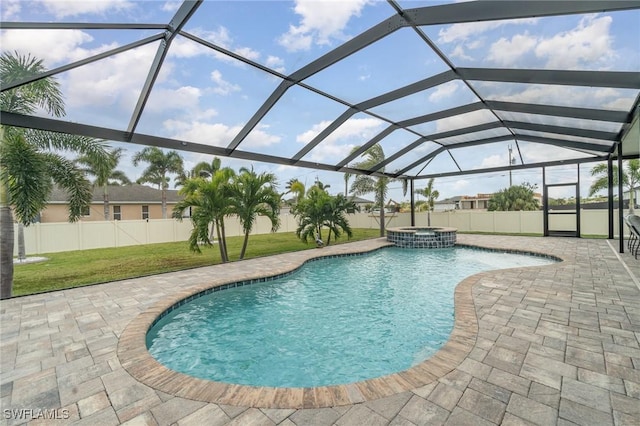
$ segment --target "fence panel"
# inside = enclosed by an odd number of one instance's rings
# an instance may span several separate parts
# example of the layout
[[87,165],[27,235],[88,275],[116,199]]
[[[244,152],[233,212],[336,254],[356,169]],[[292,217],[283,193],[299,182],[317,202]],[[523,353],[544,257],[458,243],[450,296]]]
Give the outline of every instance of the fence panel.
[[[171,219],[156,219],[154,220],[98,221],[67,223],[37,223],[24,228],[26,252],[29,255],[98,248],[118,247],[132,245],[179,241],[187,241],[192,229],[191,221],[186,219],[181,222]],[[543,234],[543,215],[542,211],[507,212],[466,211],[457,210],[446,212],[431,212],[431,226],[452,227],[456,228],[461,232],[481,232]],[[604,210],[581,210],[581,231],[583,235],[608,235],[608,212]],[[379,216],[364,213],[357,213],[348,216],[351,228],[379,229]],[[401,227],[410,225],[411,213],[398,213],[385,217],[386,227]],[[294,232],[297,227],[297,221],[294,215],[285,212],[280,218],[282,224],[277,232]],[[237,219],[231,217],[225,222],[227,236],[242,236],[242,229]],[[265,234],[271,231],[271,223],[267,218],[259,217],[252,234]],[[427,215],[425,211],[415,214],[416,226],[427,226]],[[618,236],[619,230],[616,211],[614,211],[614,235]],[[17,255],[17,225],[15,225],[15,234],[14,255]]]

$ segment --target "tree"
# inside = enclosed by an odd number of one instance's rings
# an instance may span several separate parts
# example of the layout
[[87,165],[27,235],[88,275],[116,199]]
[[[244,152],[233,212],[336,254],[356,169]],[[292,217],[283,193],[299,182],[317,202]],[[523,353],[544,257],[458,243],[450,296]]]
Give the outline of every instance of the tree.
[[434,210],[435,201],[439,196],[439,192],[433,189],[434,178],[430,178],[427,185],[425,188],[416,190],[415,192],[425,197],[426,201],[425,203],[427,208],[428,224],[429,228],[431,226],[430,213]]
[[295,206],[292,211],[298,219],[298,226],[296,230],[296,234],[303,242],[307,243],[309,239],[314,240],[317,238],[322,239],[322,227],[324,226],[327,216],[328,208],[331,198],[327,191],[322,189],[317,185],[313,185],[307,192],[305,197],[301,198]]
[[[390,178],[383,176],[357,175],[355,178],[350,191],[353,195],[360,196],[373,192],[375,195],[375,208],[379,208],[380,214],[379,218],[380,224],[380,237],[383,237],[385,233],[385,202],[387,195]],[[367,170],[384,161],[385,157],[383,149],[378,143],[369,148],[362,154],[363,160],[352,167]],[[403,191],[406,195],[407,185],[407,181],[402,179],[403,187]],[[345,182],[349,178],[345,175]],[[384,172],[384,168],[378,171]],[[354,150],[360,149],[357,146]]]
[[291,204],[295,205],[298,201],[304,197],[306,189],[304,184],[300,180],[296,178],[291,178],[287,183],[285,187],[286,191],[285,194],[290,193],[294,195],[294,198]]
[[328,232],[326,244],[330,245],[332,234],[338,239],[344,231],[348,237],[352,237],[352,231],[349,225],[346,215],[347,212],[357,210],[357,207],[353,201],[349,201],[344,195],[331,196],[326,189],[329,186],[317,181],[298,202],[292,211],[298,219],[298,227],[295,234],[303,241],[307,243],[309,239],[323,239],[323,228],[328,228]]
[[274,232],[279,228],[280,223],[279,212],[281,197],[276,189],[277,179],[275,175],[271,173],[264,173],[258,174],[252,169],[243,168],[240,169],[240,173],[232,177],[232,182],[230,188],[231,205],[229,210],[237,215],[244,233],[244,238],[240,256],[241,261],[245,254],[248,243],[249,235],[253,228],[258,216],[266,216],[271,222],[272,227],[271,231]]
[[156,147],[147,147],[134,155],[133,160],[133,165],[137,167],[140,162],[145,162],[150,165],[142,172],[142,176],[138,179],[138,183],[151,183],[159,186],[162,191],[162,213],[163,219],[167,219],[166,196],[166,191],[169,185],[169,174],[184,175],[182,158],[177,151],[170,151],[166,154],[160,149]]
[[352,231],[349,225],[346,215],[347,211],[354,211],[358,208],[353,201],[349,201],[343,194],[338,194],[335,196],[331,197],[327,206],[324,224],[329,230],[327,240],[327,245],[330,245],[331,235],[333,232],[336,240],[341,236],[343,232],[347,234],[349,239],[352,235]]
[[209,179],[213,177],[216,172],[221,169],[221,161],[219,157],[214,157],[210,164],[203,161],[196,164],[192,170],[192,174],[197,177],[201,177]]
[[110,216],[108,187],[111,185],[129,185],[131,182],[124,172],[116,169],[123,152],[122,148],[110,150],[107,162],[96,162],[94,157],[83,155],[76,159],[76,163],[82,166],[82,170],[87,174],[95,178],[92,183],[94,187],[103,187],[103,211],[105,220],[109,220]]
[[208,179],[197,177],[186,180],[179,193],[186,197],[175,205],[173,211],[173,217],[181,221],[183,211],[191,207],[191,220],[194,226],[189,239],[190,250],[201,253],[199,244],[212,245],[211,237],[212,233],[209,229],[210,224],[216,230],[222,263],[229,260],[227,248],[224,219],[231,214],[231,180],[235,173],[231,168],[220,168]]
[[[628,189],[630,194],[629,205],[629,214],[634,214],[634,208],[635,202],[634,195],[635,195],[634,191],[640,184],[640,159],[634,159],[626,161],[627,166],[622,175],[623,183]],[[608,169],[607,164],[601,163],[592,168],[591,175],[598,178],[593,183],[590,188],[589,197],[600,191],[608,188]],[[618,169],[616,165],[613,165],[613,184],[618,186]]]
[[200,177],[207,179],[212,178],[216,171],[221,168],[221,161],[218,157],[214,157],[211,163],[203,162],[205,161],[200,162],[193,167],[190,172],[183,171],[180,175],[176,177],[174,181],[175,187],[183,186],[185,182],[189,179]]
[[[13,252],[14,246],[13,213],[20,224],[27,225],[33,222],[46,204],[54,183],[66,191],[69,196],[69,221],[77,221],[90,203],[92,195],[90,183],[72,161],[61,155],[60,151],[71,151],[92,157],[97,161],[106,161],[108,153],[102,142],[90,138],[2,126],[0,133],[0,299],[11,298],[13,282]],[[0,107],[2,111],[30,114],[41,108],[51,115],[59,117],[64,115],[64,103],[58,82],[50,76],[0,93]],[[0,81],[7,83],[46,72],[42,61],[28,55],[5,53],[0,58]]]
[[488,204],[488,211],[530,211],[539,209],[539,202],[534,196],[534,191],[537,186],[527,183],[520,185],[515,185],[508,188],[504,189],[493,195]]

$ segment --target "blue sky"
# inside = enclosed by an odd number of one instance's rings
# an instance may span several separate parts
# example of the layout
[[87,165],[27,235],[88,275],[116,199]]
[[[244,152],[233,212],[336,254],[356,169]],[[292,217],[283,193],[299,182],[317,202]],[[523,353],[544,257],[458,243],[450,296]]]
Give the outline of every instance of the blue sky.
[[[426,27],[422,28],[456,66],[629,71],[640,71],[640,12],[635,11]],[[205,1],[183,30],[287,75],[395,13],[387,2],[362,0],[338,1],[297,1]],[[276,77],[178,36],[173,42],[139,125],[137,132],[226,147],[280,82]],[[411,29],[402,29],[304,81],[354,104],[449,69]],[[57,75],[66,99],[67,120],[125,130],[158,45],[154,43]],[[241,144],[239,149],[286,157],[292,156],[347,108],[343,105],[299,87],[292,87]],[[2,0],[2,21],[103,22],[136,22],[167,23],[181,2],[112,0],[93,1],[27,0]],[[150,36],[159,31],[69,30],[1,30],[1,51],[15,50],[42,58],[50,69]],[[629,110],[638,91],[517,84],[474,83],[474,87],[485,99]],[[371,112],[400,120],[477,101],[475,96],[464,84],[454,81],[375,108]],[[357,114],[302,159],[315,162],[334,163],[384,129],[387,124],[369,115]],[[509,185],[508,172],[440,178],[434,183],[442,198],[497,191]],[[287,180],[295,177],[310,185],[318,177],[336,192],[345,190],[342,174],[301,168],[223,159],[223,164],[235,167],[253,165],[257,170],[276,172],[283,188]],[[451,152],[462,168],[479,169],[507,165],[510,141]],[[414,126],[416,131],[429,134],[496,120],[486,111],[480,111]],[[525,162],[567,158],[576,152],[520,141],[520,153]],[[415,141],[415,135],[399,130],[381,143],[389,154]],[[451,156],[444,152],[427,165],[424,171],[435,173],[457,170]],[[436,148],[426,143],[413,153],[390,163],[387,170],[401,169]],[[576,181],[576,166],[551,168],[546,175],[549,182]],[[134,180],[142,169],[133,168],[130,158],[142,146],[113,144],[128,149],[120,167]],[[541,185],[541,171],[531,169],[513,172],[513,183],[529,182]],[[588,164],[581,167],[582,196],[586,196],[591,179]],[[403,8],[430,6],[444,2],[422,1],[398,1]],[[211,156],[183,153],[187,168]],[[551,123],[591,128],[589,123],[558,119]],[[391,199],[404,200],[399,183],[392,183]],[[485,137],[502,135],[500,129],[486,131]],[[519,119],[518,113],[505,113],[504,119]],[[416,188],[423,187],[427,181],[416,181]]]

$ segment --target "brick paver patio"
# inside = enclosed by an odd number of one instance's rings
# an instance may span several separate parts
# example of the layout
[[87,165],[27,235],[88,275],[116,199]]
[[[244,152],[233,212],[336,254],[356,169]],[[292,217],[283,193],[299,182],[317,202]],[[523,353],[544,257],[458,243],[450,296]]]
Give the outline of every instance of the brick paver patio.
[[218,281],[292,269],[311,256],[370,249],[385,244],[384,240],[367,241],[222,265],[0,301],[1,321],[1,400],[3,425],[52,423],[46,416],[60,417],[56,422],[95,425],[125,424],[132,425],[274,425],[445,425],[547,425],[594,424],[639,425],[640,417],[640,262],[628,253],[617,255],[618,242],[608,240],[458,235],[459,243],[502,249],[544,252],[565,260],[552,266],[503,270],[479,274],[465,281],[472,299],[471,319],[459,325],[472,335],[462,357],[446,363],[447,351],[429,372],[441,369],[429,382],[413,388],[400,379],[389,385],[399,390],[380,398],[359,398],[363,390],[355,385],[349,401],[323,395],[337,405],[323,404],[324,408],[261,408],[245,395],[226,400],[250,402],[231,405],[184,398],[137,380],[145,375],[123,367],[123,362],[135,365],[119,341],[151,308]]

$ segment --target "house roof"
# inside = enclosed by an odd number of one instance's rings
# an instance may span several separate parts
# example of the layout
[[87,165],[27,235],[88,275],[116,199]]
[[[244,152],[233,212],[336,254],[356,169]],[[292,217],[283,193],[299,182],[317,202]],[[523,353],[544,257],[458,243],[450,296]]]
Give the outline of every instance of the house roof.
[[463,197],[464,196],[455,196],[453,197],[452,197],[437,201],[434,202],[434,204],[447,204],[459,202]]
[[[105,51],[83,50],[88,56],[49,71],[2,84],[2,92],[49,77],[87,78],[100,62],[145,47],[156,53],[148,59],[148,74],[134,81],[113,82],[113,89],[139,96],[128,115],[109,115],[113,105],[87,104],[82,114],[61,120],[6,112],[0,114],[0,124],[70,133],[120,142],[322,170],[410,179],[419,179],[607,160],[613,153],[636,157],[640,154],[639,133],[640,77],[634,57],[614,70],[593,59],[596,43],[578,46],[590,60],[568,67],[542,61],[548,50],[506,57],[500,53],[516,49],[513,41],[495,35],[494,45],[503,48],[482,58],[473,48],[454,47],[445,35],[450,29],[476,25],[493,29],[518,22],[538,22],[537,29],[553,27],[558,17],[575,16],[585,19],[603,13],[620,17],[621,27],[638,21],[640,0],[544,1],[476,1],[421,6],[420,2],[389,0],[382,18],[380,8],[363,9],[363,18],[345,32],[346,41],[307,62],[305,56],[291,71],[256,58],[256,49],[229,47],[227,41],[206,36],[220,28],[202,29],[223,8],[227,27],[247,19],[247,7],[245,3],[185,0],[165,23],[121,22],[2,22],[3,32],[18,33],[22,30],[100,30],[102,46],[117,46]],[[189,52],[205,51],[211,62],[206,72],[230,61],[239,65],[232,73],[251,72],[261,82],[242,94],[249,99],[242,124],[227,124],[229,139],[213,142],[183,134],[171,134],[151,120],[159,109],[182,108],[177,99],[162,98],[164,105],[147,101],[153,96],[162,96],[169,88],[162,79],[164,65],[204,72],[191,66]],[[313,134],[301,146],[299,134],[278,136],[289,150],[276,152],[272,145],[266,147],[254,142],[274,122],[283,123],[283,131],[295,125],[301,114],[313,115],[320,104],[332,104],[332,113],[316,116]],[[350,141],[338,142],[346,124],[356,119],[381,121],[383,130],[358,139],[359,149],[346,154],[335,146],[346,147]],[[345,72],[363,68],[372,74],[381,61],[399,63],[393,78],[383,77],[374,84],[367,82],[365,91],[344,79]],[[516,153],[510,165],[483,167],[471,161],[463,162],[459,153],[491,149],[503,151],[508,146]],[[352,165],[366,149],[378,143],[384,146],[387,159],[367,168]],[[270,25],[256,25],[252,34],[242,34],[256,45],[276,38]],[[125,32],[145,31],[128,44],[109,43],[106,36]],[[423,68],[402,66],[402,56],[422,58]],[[434,90],[453,101],[445,108],[434,102]],[[389,48],[389,42],[401,39],[405,50]],[[533,26],[524,35],[537,44]],[[314,155],[326,152],[336,153],[318,160]],[[154,2],[140,2],[139,7],[155,7]],[[605,97],[610,92],[621,93],[617,99]],[[542,149],[552,153],[544,156],[534,155]],[[216,121],[201,125],[222,126]],[[275,29],[284,33],[291,28]]]
[[351,196],[350,195],[349,200],[352,201],[357,204],[373,204],[373,201],[356,196]]
[[[148,186],[136,184],[122,186],[110,185],[108,187],[109,203],[114,204],[121,203],[126,204],[151,203],[149,204],[161,203],[162,199],[162,191]],[[58,204],[67,202],[68,196],[67,192],[57,187],[51,192],[49,203]],[[166,190],[167,203],[175,203],[181,200],[183,197],[179,195],[177,190]],[[103,187],[94,187],[93,192],[92,203],[103,203]]]

